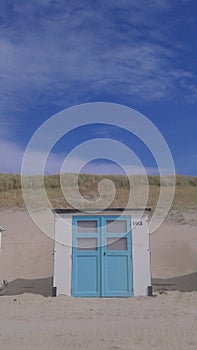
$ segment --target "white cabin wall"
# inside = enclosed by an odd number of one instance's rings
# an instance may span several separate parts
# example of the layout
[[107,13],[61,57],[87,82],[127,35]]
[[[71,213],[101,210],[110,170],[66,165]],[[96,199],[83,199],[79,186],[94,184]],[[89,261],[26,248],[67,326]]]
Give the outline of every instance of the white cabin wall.
[[62,215],[61,217],[56,215],[55,220],[55,231],[54,254],[54,273],[53,286],[57,288],[57,292],[56,290],[57,295],[64,294],[70,296],[71,294],[72,267],[72,216],[66,216],[66,217]]
[[[134,213],[132,216],[132,256],[133,278],[133,296],[146,296],[148,292],[148,288],[147,287],[151,285],[150,261],[149,233],[148,220],[148,215],[145,213],[141,218]],[[142,225],[139,224],[141,221]]]

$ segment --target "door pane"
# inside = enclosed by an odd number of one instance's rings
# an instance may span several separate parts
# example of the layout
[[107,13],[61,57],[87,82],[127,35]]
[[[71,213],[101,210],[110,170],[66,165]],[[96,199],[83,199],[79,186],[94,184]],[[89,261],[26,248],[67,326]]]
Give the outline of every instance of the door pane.
[[78,221],[77,222],[77,232],[80,233],[97,233],[97,221],[95,220],[80,220]]
[[114,238],[107,238],[107,249],[110,250],[127,250],[127,238],[122,238],[118,239]]
[[106,229],[107,233],[127,233],[127,221],[125,220],[107,220],[106,223]]
[[98,249],[97,244],[97,238],[77,238],[77,248],[78,252],[80,250],[96,250]]

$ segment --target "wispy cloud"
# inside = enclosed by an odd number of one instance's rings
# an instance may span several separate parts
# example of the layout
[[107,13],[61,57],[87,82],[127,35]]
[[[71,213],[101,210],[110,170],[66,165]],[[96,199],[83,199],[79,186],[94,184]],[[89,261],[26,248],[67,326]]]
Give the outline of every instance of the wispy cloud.
[[[43,164],[44,172],[46,174],[71,173],[77,173],[104,174],[159,174],[158,168],[153,166],[143,166],[133,162],[133,164],[129,163],[127,156],[123,157],[121,164],[106,160],[94,158],[96,159],[89,162],[88,158],[88,154],[83,157],[71,156],[67,159],[65,154],[61,153],[51,152],[48,156],[46,164],[42,163],[46,154],[40,151],[32,151],[28,157],[25,164],[25,168],[23,168],[23,175],[36,175],[41,174],[42,164]],[[4,142],[0,141],[0,173],[16,173],[20,174],[25,150],[17,144],[10,142]],[[162,175],[169,174],[171,170],[167,169],[160,169]]]
[[[21,168],[25,150],[17,144],[10,142],[5,142],[0,141],[0,173],[16,173],[21,174]],[[40,174],[40,165],[44,155],[41,151],[35,151],[31,152],[31,156],[26,164],[26,168],[25,175],[35,175]],[[57,173],[61,170],[62,157],[61,155],[57,155],[54,153],[50,153],[50,160],[47,164],[46,172],[52,174]],[[6,158],[5,156],[6,153]]]
[[173,2],[165,0],[155,0],[148,3],[144,0],[140,1],[113,0],[96,2],[85,1],[66,2],[62,0],[54,1],[49,0],[28,2],[24,0],[19,0],[11,5],[7,4],[1,4],[1,12],[0,41],[1,53],[0,58],[1,76],[0,90],[1,96],[0,107],[6,113],[11,109],[15,111],[23,110],[26,105],[36,102],[42,104],[49,100],[54,103],[62,106],[81,102],[100,97],[105,93],[115,97],[122,96],[126,99],[133,97],[140,100],[173,99],[177,95],[176,88],[178,84],[188,99],[194,89],[193,74],[185,69],[177,69],[173,62],[175,58],[173,50],[165,36],[166,31],[158,21],[157,16],[171,8]]
[[1,149],[0,156],[0,173],[20,173],[21,170],[20,170],[23,154],[22,150],[18,145],[8,142],[0,141],[0,151]]

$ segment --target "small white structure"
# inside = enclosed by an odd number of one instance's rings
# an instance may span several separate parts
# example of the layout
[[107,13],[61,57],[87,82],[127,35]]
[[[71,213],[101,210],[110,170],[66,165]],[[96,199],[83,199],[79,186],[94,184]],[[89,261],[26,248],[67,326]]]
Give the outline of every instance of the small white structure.
[[4,227],[0,225],[0,251],[1,249],[1,244],[2,236],[2,232],[6,230],[5,229]]
[[53,296],[63,294],[75,297],[118,297],[143,296],[152,295],[150,264],[149,230],[148,223],[148,218],[149,208],[141,209],[108,208],[102,211],[85,209],[81,212],[75,209],[57,209],[53,210],[55,217],[54,267],[53,284]]

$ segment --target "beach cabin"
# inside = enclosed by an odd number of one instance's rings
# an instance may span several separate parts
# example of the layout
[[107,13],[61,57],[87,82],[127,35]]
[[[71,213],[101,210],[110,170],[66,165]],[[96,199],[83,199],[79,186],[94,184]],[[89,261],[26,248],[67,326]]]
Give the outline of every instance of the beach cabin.
[[53,290],[53,296],[62,294],[75,297],[121,297],[146,296],[152,294],[151,280],[150,261],[149,229],[148,220],[149,208],[143,209],[108,208],[104,210],[90,210],[86,209],[81,211],[74,209],[53,209],[55,224],[54,259]]
[[6,230],[5,229],[4,227],[0,225],[0,251],[1,249],[1,244],[2,236],[2,232]]

